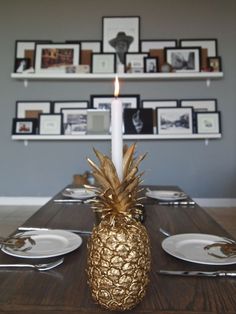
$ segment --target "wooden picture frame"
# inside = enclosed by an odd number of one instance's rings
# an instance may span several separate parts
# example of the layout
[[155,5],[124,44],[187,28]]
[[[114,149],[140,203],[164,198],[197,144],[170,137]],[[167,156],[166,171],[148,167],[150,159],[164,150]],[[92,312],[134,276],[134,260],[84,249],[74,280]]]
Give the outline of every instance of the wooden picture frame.
[[201,48],[199,47],[184,47],[180,48],[165,48],[165,61],[169,64],[170,64],[174,72],[200,72],[201,68]]
[[91,72],[94,73],[100,74],[100,73],[104,74],[105,73],[115,73],[116,71],[116,54],[114,53],[93,53],[92,56],[92,61]]
[[51,111],[51,102],[49,101],[16,101],[16,118],[38,118],[39,114],[42,113],[50,113]]
[[37,119],[18,118],[13,118],[12,131],[12,135],[29,135],[36,134],[38,121]]
[[221,133],[221,117],[220,112],[197,112],[196,115],[197,129],[197,133],[200,134],[217,134]]
[[39,134],[42,135],[61,135],[62,133],[62,114],[50,114],[44,113],[39,115]]

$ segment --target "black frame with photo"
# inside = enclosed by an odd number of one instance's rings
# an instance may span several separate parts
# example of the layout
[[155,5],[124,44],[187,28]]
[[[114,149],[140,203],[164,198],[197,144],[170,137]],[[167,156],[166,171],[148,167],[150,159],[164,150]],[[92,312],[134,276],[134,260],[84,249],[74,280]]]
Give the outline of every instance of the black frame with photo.
[[22,73],[31,68],[31,59],[29,58],[16,58],[15,61],[14,72],[17,73]]
[[197,133],[200,134],[217,134],[221,133],[221,116],[220,112],[197,112],[196,115],[196,121]]
[[[114,98],[114,95],[91,95],[90,98],[90,104],[91,108],[104,109],[109,110],[111,109],[111,105]],[[123,108],[139,108],[140,106],[140,95],[136,94],[128,94],[124,95],[120,95],[116,98],[120,99],[123,105]]]
[[202,48],[204,48],[208,50],[208,57],[214,57],[218,56],[218,44],[217,39],[213,38],[215,39],[209,38],[210,39],[205,38],[203,39],[199,38],[201,39],[180,39],[179,42],[179,46],[182,47],[194,47],[198,46]]
[[221,57],[208,57],[207,60],[208,67],[210,71],[215,72],[221,72],[222,70],[222,64]]
[[12,131],[12,135],[29,135],[36,134],[37,132],[38,120],[36,119],[18,118],[13,118]]
[[125,108],[124,111],[123,115],[124,123],[124,133],[127,134],[153,134],[153,109],[149,108],[135,108],[137,109],[131,108]]
[[[39,115],[39,134],[42,135],[59,135],[63,134],[62,115],[63,114],[54,114],[48,113],[44,113]],[[53,130],[52,125],[54,121],[54,128]],[[46,119],[48,118],[52,118],[50,120]]]
[[86,134],[87,128],[87,109],[83,108],[61,108],[61,113],[63,116],[63,133],[67,135]]
[[96,74],[115,73],[116,71],[116,54],[114,53],[93,53],[92,56],[91,72]]
[[69,100],[67,101],[63,100],[65,101],[59,100],[61,101],[53,101],[52,106],[52,112],[55,113],[59,113],[61,112],[61,108],[70,108],[85,109],[89,107],[89,103],[88,101],[76,100],[71,101]]
[[147,56],[149,57],[144,57],[144,72],[147,73],[154,73],[159,72],[159,59],[157,57],[153,57]]
[[201,48],[199,47],[181,47],[175,48],[169,47],[171,48],[166,48],[164,49],[165,55],[165,61],[169,64],[171,65],[172,69],[176,72],[200,72],[201,68]]
[[217,111],[217,99],[181,99],[180,102],[180,107],[193,107],[194,112],[213,112]]
[[[51,113],[51,107],[52,105],[50,101],[16,101],[16,110],[15,117],[18,118],[36,118],[36,116],[38,116],[39,113]],[[36,115],[28,115],[27,117],[27,112],[35,112]]]
[[163,49],[167,47],[177,47],[177,40],[175,39],[166,39],[158,40],[159,39],[154,40],[150,39],[140,40],[140,51],[143,53],[147,53],[151,50],[156,49]]

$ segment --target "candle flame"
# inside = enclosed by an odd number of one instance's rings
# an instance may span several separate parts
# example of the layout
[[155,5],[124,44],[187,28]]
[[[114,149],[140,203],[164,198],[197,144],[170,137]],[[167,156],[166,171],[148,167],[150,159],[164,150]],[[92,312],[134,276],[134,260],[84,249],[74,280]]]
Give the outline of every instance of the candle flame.
[[117,74],[115,78],[115,83],[114,96],[117,97],[118,97],[119,93],[119,82]]

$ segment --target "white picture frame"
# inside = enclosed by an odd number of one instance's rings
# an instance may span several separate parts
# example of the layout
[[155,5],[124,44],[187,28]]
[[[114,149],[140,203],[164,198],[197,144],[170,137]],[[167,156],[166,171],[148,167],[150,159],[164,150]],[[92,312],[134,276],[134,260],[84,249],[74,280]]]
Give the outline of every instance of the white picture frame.
[[40,114],[39,117],[39,134],[42,135],[61,135],[62,133],[62,115],[60,114]]

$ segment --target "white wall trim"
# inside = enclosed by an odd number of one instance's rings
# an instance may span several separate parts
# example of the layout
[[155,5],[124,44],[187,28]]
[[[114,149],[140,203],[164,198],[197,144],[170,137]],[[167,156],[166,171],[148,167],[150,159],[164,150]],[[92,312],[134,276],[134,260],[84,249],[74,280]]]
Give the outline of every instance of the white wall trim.
[[[32,205],[38,206],[42,206],[48,202],[51,198],[52,197],[0,197],[0,205],[9,206],[34,206]],[[194,198],[197,204],[198,204],[203,207],[236,207],[236,198],[208,198],[210,199],[204,198]]]

